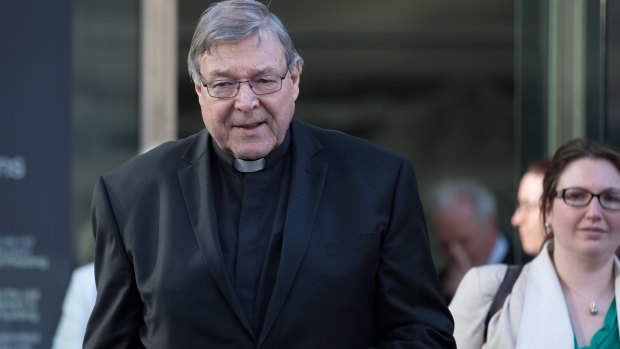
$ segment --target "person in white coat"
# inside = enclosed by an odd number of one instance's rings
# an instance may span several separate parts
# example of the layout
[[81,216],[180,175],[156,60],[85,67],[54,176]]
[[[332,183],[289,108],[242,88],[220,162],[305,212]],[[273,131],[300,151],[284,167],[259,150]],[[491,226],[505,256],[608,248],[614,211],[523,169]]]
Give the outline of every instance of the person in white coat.
[[85,333],[87,323],[95,302],[97,293],[94,272],[94,264],[90,263],[79,267],[74,270],[63,304],[61,317],[53,340],[52,349],[81,349]]
[[620,263],[614,253],[620,246],[620,153],[604,143],[584,140],[573,140],[558,149],[544,177],[541,209],[547,231],[547,240],[540,254],[524,267],[503,305],[490,319],[485,337],[485,319],[506,270],[506,265],[475,267],[467,273],[459,287],[450,306],[455,322],[455,338],[460,349],[477,348],[619,348],[617,296],[620,296]]

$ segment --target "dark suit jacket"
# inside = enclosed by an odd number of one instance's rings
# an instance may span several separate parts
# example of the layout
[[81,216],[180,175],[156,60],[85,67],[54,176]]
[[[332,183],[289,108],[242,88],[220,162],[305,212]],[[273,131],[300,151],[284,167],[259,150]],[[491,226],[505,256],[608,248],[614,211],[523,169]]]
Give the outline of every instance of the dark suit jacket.
[[223,266],[215,216],[218,208],[211,193],[209,135],[205,130],[185,139],[164,144],[104,176],[96,184],[93,200],[93,225],[96,241],[95,261],[98,298],[89,322],[85,342],[85,348],[287,348],[338,349],[371,347],[392,348],[453,348],[453,322],[442,296],[430,253],[425,223],[411,165],[406,159],[359,139],[339,132],[322,130],[294,120],[291,125],[292,176],[281,257],[276,280],[260,333],[255,333],[243,311]]

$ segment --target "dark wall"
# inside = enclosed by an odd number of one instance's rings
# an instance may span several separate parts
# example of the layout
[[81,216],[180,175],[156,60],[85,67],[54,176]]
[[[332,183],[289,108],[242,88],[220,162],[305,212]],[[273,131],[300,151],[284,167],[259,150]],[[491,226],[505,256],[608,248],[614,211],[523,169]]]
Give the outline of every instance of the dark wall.
[[70,122],[71,74],[71,28],[72,8],[70,0],[47,1],[43,0],[8,0],[0,2],[0,46],[2,50],[0,57],[0,173],[0,348],[49,348],[59,315],[65,290],[74,261],[70,243],[70,196],[71,126]]
[[607,1],[607,34],[606,79],[605,84],[607,88],[606,95],[606,111],[605,140],[614,145],[615,147],[620,148],[620,97],[620,59],[620,3],[616,1]]

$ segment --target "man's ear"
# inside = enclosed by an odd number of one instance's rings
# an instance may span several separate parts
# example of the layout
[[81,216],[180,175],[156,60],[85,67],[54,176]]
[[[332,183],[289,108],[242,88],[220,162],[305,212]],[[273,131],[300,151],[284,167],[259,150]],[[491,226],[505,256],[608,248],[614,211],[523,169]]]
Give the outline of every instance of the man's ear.
[[191,73],[191,77],[195,87],[195,90],[198,96],[200,96],[202,91],[202,87],[203,89],[204,87],[201,82],[197,80],[193,72]]
[[295,66],[292,72],[290,72],[290,76],[293,87],[294,93],[294,99],[296,100],[299,94],[299,86],[302,67],[300,62],[298,58],[295,61]]

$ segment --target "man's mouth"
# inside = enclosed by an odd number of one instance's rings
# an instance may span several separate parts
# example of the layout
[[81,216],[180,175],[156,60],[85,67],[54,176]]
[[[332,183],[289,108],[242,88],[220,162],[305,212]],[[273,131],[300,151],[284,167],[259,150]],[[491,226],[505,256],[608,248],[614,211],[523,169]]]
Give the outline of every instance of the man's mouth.
[[245,124],[237,126],[238,127],[246,129],[252,129],[257,127],[263,123],[261,122],[254,122],[256,123]]

